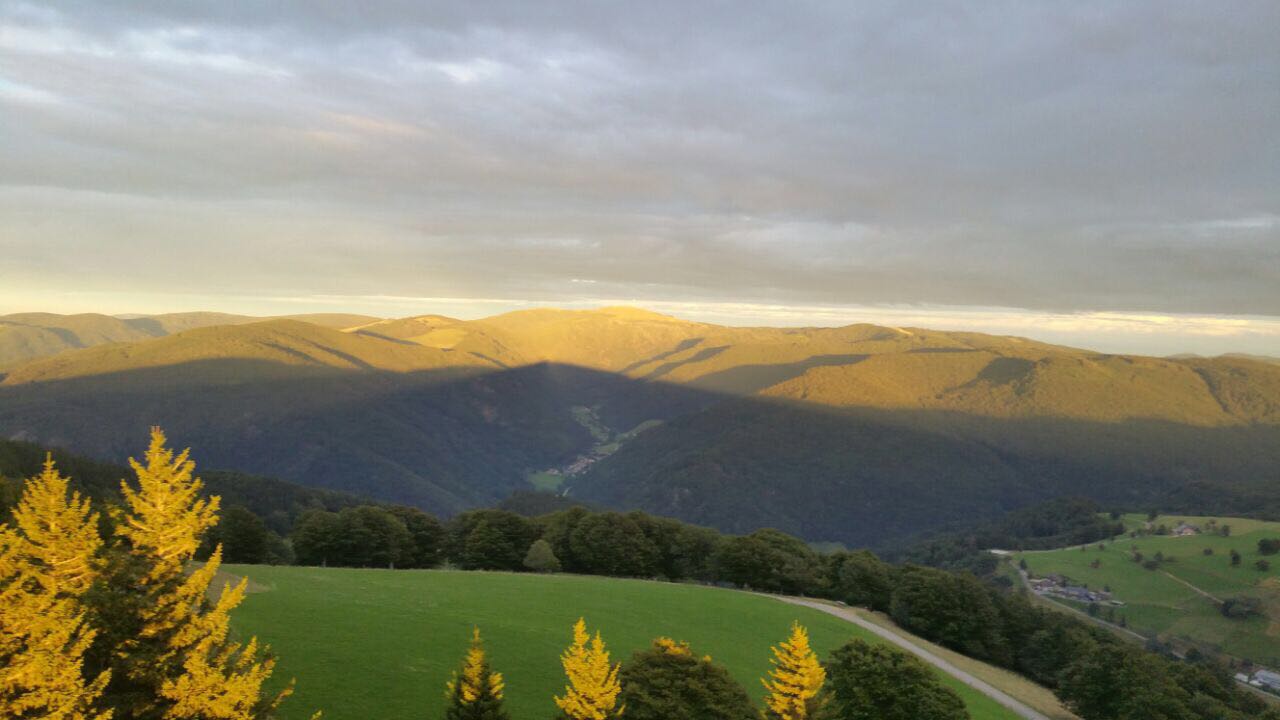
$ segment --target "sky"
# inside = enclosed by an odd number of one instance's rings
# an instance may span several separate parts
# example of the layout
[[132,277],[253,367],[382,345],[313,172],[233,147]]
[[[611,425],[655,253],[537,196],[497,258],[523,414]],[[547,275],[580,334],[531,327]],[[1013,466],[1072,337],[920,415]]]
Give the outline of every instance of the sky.
[[861,321],[1017,334],[1114,352],[1280,352],[1280,2],[1131,2],[537,3],[307,2],[0,2],[0,311],[141,313],[202,309],[258,314],[345,310],[390,317],[435,312],[471,318],[523,307],[635,304],[687,318],[735,324],[827,325]]

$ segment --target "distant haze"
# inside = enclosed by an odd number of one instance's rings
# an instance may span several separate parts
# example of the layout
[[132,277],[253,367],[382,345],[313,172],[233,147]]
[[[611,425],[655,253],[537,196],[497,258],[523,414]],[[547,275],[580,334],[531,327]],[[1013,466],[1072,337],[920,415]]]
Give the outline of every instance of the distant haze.
[[1243,352],[1280,355],[1280,7],[1276,2],[986,3],[689,4],[489,3],[445,7],[377,0],[352,6],[326,2],[213,3],[111,2],[28,3],[0,0],[0,311],[138,313],[201,310],[247,313],[355,312],[388,317],[434,312],[468,319],[522,307],[633,304],[683,317],[727,324],[836,325],[860,321],[1013,334],[1103,350],[1154,354]]

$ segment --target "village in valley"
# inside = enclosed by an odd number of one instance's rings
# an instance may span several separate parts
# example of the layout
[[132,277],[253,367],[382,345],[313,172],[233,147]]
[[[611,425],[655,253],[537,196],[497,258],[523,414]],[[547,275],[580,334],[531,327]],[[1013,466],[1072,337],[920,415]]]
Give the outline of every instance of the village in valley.
[[571,461],[561,466],[533,472],[528,474],[527,479],[537,490],[556,492],[567,495],[570,489],[565,483],[566,479],[583,474],[597,462],[613,454],[625,443],[651,427],[661,423],[656,420],[647,420],[629,431],[617,433],[600,419],[595,408],[583,406],[574,406],[571,410],[574,420],[589,432],[595,441],[594,445],[584,453],[578,455]]

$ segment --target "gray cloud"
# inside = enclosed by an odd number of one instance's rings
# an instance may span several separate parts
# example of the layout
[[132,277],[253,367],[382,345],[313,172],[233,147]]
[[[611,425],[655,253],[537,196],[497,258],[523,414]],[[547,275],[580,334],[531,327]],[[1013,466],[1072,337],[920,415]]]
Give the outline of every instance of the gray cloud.
[[1280,47],[1277,3],[948,3],[906,11],[897,3],[768,4],[712,3],[469,3],[463,9],[376,2],[0,4],[0,286],[67,285],[99,291],[494,297],[546,300],[582,295],[674,301],[999,306],[1063,312],[1105,310],[1280,315]]

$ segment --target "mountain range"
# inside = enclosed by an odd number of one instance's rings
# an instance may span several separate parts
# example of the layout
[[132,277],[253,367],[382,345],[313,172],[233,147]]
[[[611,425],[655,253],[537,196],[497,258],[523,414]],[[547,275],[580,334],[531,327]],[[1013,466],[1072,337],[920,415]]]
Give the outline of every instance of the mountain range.
[[770,525],[811,539],[877,546],[958,521],[986,517],[1067,493],[1130,506],[1155,503],[1192,483],[1229,494],[1276,486],[1280,456],[1280,365],[1261,359],[1110,355],[1012,337],[866,325],[831,328],[741,328],[686,321],[631,307],[590,311],[528,310],[468,321],[433,315],[396,319],[328,315],[262,319],[201,313],[128,319],[34,314],[0,317],[0,434],[117,461],[139,449],[149,425],[161,424],[207,466],[241,470],[423,507],[444,514],[499,501],[535,480],[601,506],[642,509],[738,533]]
[[[195,312],[119,317],[91,313],[70,315],[32,312],[0,316],[0,372],[29,360],[71,350],[109,343],[140,341],[202,327],[260,322],[266,318],[210,312]],[[335,313],[284,316],[285,319],[295,319],[329,327],[344,328],[377,320],[367,316]]]

